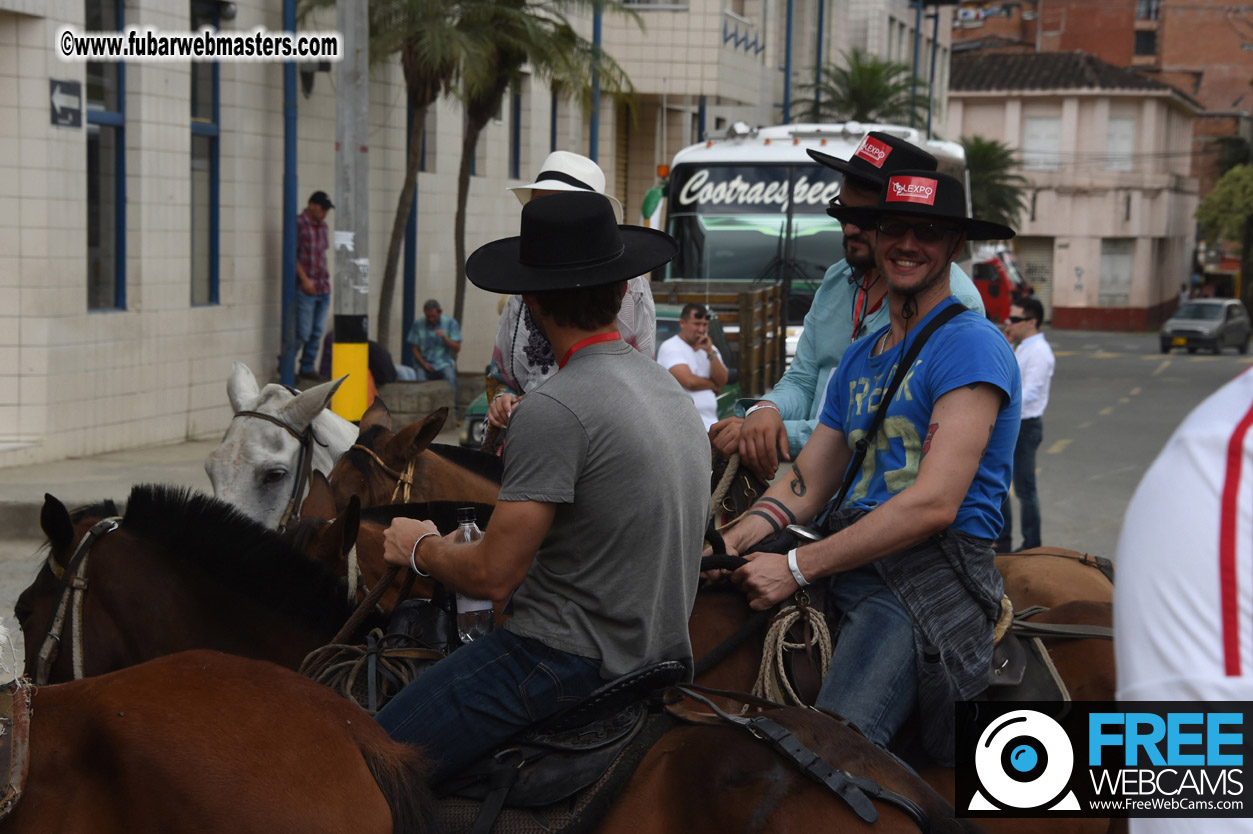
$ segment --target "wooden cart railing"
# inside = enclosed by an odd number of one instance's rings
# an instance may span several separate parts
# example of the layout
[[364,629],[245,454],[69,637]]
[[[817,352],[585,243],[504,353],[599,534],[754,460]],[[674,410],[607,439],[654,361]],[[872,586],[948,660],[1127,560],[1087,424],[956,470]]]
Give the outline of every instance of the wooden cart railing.
[[704,303],[717,314],[732,350],[744,396],[759,397],[782,376],[784,368],[784,346],[786,335],[786,323],[783,313],[781,286],[776,284],[747,284],[736,282],[671,281],[651,283],[655,301],[677,304]]

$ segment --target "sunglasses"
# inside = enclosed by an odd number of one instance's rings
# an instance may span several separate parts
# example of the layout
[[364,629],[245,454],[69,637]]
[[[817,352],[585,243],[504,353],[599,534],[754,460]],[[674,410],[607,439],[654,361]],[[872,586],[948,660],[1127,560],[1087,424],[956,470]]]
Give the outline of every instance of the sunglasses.
[[953,227],[945,224],[927,223],[912,224],[897,220],[880,220],[875,227],[880,234],[893,238],[903,237],[911,230],[916,240],[922,243],[935,243],[943,240],[945,235],[958,231]]
[[1017,316],[1008,316],[1008,323],[1020,323],[1029,320],[1029,317]]

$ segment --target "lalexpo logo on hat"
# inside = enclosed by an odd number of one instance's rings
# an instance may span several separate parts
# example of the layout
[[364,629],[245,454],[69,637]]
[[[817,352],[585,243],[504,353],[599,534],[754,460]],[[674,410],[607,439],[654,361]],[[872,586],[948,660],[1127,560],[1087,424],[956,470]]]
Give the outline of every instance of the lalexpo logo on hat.
[[892,151],[891,146],[867,134],[853,155],[861,158],[880,169]]
[[915,203],[934,206],[938,184],[938,180],[917,176],[894,176],[889,179],[885,203],[902,202]]

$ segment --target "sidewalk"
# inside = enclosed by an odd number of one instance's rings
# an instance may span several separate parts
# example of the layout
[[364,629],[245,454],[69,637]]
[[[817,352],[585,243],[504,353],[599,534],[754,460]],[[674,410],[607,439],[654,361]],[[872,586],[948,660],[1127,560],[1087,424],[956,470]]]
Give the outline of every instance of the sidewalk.
[[[70,509],[112,498],[121,508],[134,484],[147,483],[173,484],[211,493],[211,486],[204,469],[204,461],[219,442],[215,439],[128,450],[49,463],[0,469],[0,540],[40,540],[44,538],[39,519],[45,493],[53,495]],[[437,443],[454,445],[458,443],[456,425],[445,428],[436,439]]]

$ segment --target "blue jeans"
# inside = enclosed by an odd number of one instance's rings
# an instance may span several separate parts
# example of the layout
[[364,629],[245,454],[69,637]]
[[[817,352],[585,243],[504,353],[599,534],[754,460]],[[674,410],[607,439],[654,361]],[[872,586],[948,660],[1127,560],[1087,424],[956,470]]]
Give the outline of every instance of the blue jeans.
[[433,370],[428,371],[419,364],[414,366],[415,377],[417,381],[446,380],[450,383],[453,395],[453,414],[455,419],[458,412],[457,406],[458,398],[458,383],[455,365],[444,367],[433,365]]
[[[1013,458],[1013,488],[1021,506],[1021,517],[1022,549],[1041,547],[1041,521],[1039,499],[1036,484],[1036,452],[1042,440],[1042,418],[1030,418],[1022,420]],[[1001,553],[1010,552],[1012,545],[1012,512],[1011,499],[1007,491],[1002,507],[1004,526],[996,542],[996,551]]]
[[298,372],[309,374],[316,372],[316,361],[321,343],[325,321],[329,306],[330,295],[309,295],[298,289],[296,293],[296,345],[299,352]]
[[816,706],[830,710],[853,722],[870,740],[884,747],[917,706],[917,680],[913,623],[903,606],[870,565],[832,577],[829,599],[842,614],[830,667],[816,700]]
[[375,717],[394,740],[422,745],[433,766],[429,781],[436,785],[490,752],[527,727],[571,706],[602,685],[599,661],[559,651],[533,639],[517,636],[502,627],[460,648],[435,665],[397,694]]

